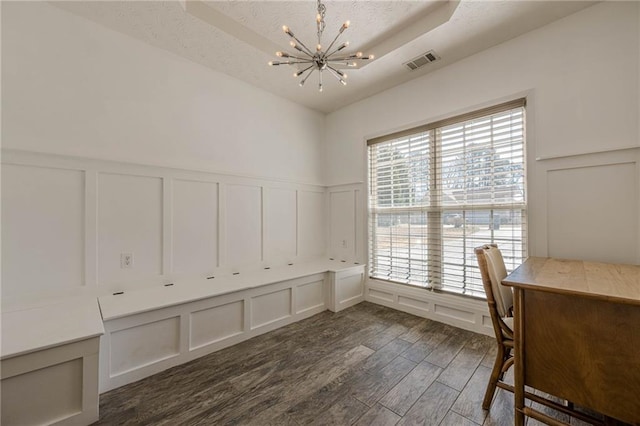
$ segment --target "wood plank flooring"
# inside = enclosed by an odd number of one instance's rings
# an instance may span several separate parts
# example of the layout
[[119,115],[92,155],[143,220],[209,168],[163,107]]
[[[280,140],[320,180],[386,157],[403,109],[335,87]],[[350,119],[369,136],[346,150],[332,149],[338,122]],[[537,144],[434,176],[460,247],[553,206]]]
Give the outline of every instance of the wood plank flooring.
[[99,425],[397,425],[513,425],[513,395],[499,389],[489,413],[481,409],[481,403],[495,355],[494,339],[370,303],[362,303],[339,313],[325,312],[101,395]]

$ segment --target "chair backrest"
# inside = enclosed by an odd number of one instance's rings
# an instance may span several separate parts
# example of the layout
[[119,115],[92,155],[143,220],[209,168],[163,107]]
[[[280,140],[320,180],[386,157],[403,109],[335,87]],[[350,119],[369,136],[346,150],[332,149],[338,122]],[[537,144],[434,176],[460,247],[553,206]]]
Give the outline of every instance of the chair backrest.
[[499,315],[503,318],[509,314],[509,310],[513,305],[513,294],[511,288],[501,284],[502,280],[507,276],[507,272],[502,255],[496,244],[489,244],[476,248],[475,250],[482,277],[483,284],[488,301],[494,301]]

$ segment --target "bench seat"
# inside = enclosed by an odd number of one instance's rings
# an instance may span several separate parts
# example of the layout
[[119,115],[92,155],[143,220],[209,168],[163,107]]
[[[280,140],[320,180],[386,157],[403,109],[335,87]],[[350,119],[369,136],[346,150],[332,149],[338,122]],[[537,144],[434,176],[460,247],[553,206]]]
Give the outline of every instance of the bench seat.
[[103,324],[96,298],[78,298],[49,305],[33,307],[28,309],[4,310],[2,314],[2,343],[1,358],[2,388],[2,424],[89,424],[98,420],[98,356],[99,338],[104,332]]
[[364,300],[364,265],[329,259],[317,259],[305,262],[206,278],[184,279],[143,289],[102,296],[99,301],[106,332],[100,343],[100,392],[106,391],[140,379],[258,335],[329,309],[335,312]]

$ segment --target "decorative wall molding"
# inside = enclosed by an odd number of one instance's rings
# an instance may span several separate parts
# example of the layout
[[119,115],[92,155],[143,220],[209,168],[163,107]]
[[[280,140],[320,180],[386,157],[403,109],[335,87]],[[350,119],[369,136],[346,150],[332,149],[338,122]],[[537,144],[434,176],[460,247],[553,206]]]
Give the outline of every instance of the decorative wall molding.
[[328,213],[329,223],[328,250],[330,255],[343,260],[353,260],[365,264],[367,260],[366,245],[366,200],[363,195],[364,191],[364,183],[353,183],[351,184],[341,184],[328,187]]
[[538,256],[554,256],[626,263],[640,263],[640,148],[622,148],[603,152],[578,154],[574,156],[564,156],[535,162],[535,174],[531,175],[530,184],[534,189],[529,191],[536,196],[529,201],[531,225],[530,229],[532,248],[529,253]]
[[[164,283],[180,277],[201,276],[282,264],[314,258],[326,254],[326,190],[324,186],[268,179],[144,165],[11,150],[2,150],[3,230],[13,229],[17,232],[3,232],[3,250],[16,256],[3,265],[3,305],[29,307],[80,295],[97,296]],[[133,254],[132,268],[122,268],[120,256],[124,253]]]
[[601,150],[581,152],[577,151],[573,153],[551,156],[542,156],[534,158],[537,161],[544,161],[574,157],[587,156],[601,154],[613,153],[619,151],[640,150],[640,146],[621,146],[619,147],[612,147],[605,150]]
[[437,292],[420,288],[416,288],[406,285],[383,282],[370,278],[366,281],[365,290],[365,300],[425,318],[449,324],[467,330],[492,336],[494,333],[486,302],[484,300]]

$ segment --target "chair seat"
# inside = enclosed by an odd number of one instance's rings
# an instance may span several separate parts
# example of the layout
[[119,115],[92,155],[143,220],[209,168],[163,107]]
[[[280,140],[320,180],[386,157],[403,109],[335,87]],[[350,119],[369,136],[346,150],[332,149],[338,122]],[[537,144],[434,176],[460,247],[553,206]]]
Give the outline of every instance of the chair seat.
[[[507,325],[512,332],[513,334],[514,324],[514,318],[512,317],[505,317],[501,319],[503,320],[503,322]],[[507,336],[505,335],[505,337],[509,337]],[[503,334],[504,336],[504,331]]]

